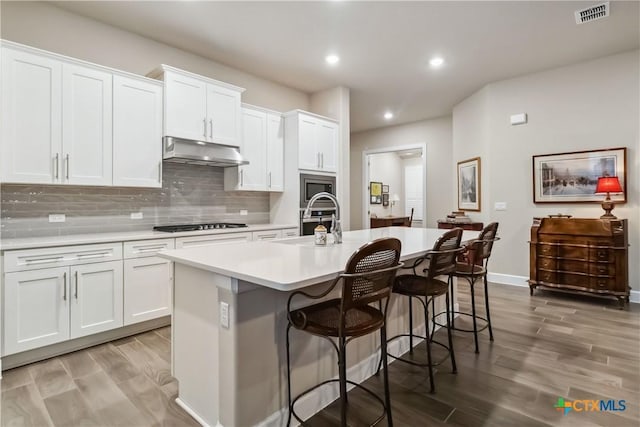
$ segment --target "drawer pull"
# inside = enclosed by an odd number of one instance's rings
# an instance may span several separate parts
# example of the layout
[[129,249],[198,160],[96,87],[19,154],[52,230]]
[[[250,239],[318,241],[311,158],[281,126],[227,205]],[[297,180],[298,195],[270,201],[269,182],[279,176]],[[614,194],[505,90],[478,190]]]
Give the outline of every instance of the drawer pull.
[[134,249],[138,252],[145,252],[158,251],[166,248],[166,245],[159,245],[161,246],[156,246],[138,247],[134,247]]
[[109,252],[101,252],[99,253],[80,254],[76,255],[81,259],[87,259],[98,258],[103,257],[109,255]]
[[78,298],[78,271],[75,271],[75,294],[74,294],[76,301]]
[[63,300],[66,301],[67,297],[67,272],[63,273]]
[[58,256],[54,257],[45,258],[31,259],[26,259],[25,262],[28,265],[44,264],[46,263],[55,262],[63,259],[65,257],[63,256]]

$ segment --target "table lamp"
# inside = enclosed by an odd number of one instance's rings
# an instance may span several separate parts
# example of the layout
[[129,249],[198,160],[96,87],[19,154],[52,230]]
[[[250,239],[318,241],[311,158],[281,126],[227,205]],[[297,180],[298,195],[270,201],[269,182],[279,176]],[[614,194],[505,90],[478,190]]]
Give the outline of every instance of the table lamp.
[[400,198],[398,194],[393,194],[391,197],[391,208],[390,215],[393,216],[393,207],[396,203],[400,201]]
[[606,213],[599,218],[606,219],[616,219],[616,216],[612,215],[611,212],[614,208],[614,204],[610,197],[610,193],[620,193],[623,191],[620,184],[619,180],[617,176],[606,176],[604,177],[599,177],[598,180],[595,192],[595,194],[599,194],[606,193],[606,197],[601,205],[605,212]]

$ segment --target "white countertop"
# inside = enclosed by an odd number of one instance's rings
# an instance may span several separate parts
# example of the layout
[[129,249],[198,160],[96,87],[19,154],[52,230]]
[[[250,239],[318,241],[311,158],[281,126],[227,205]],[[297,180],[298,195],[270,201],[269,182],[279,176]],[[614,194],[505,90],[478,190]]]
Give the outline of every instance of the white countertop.
[[[388,227],[344,232],[342,244],[329,244],[325,246],[314,246],[313,236],[309,236],[271,241],[262,241],[230,243],[221,245],[197,247],[159,252],[158,255],[183,264],[283,291],[289,291],[332,279],[343,270],[349,257],[363,244],[381,237],[395,237],[402,241],[401,260],[416,258],[432,248],[438,237],[449,230],[400,227]],[[463,242],[478,237],[479,231],[464,231]]]
[[3,239],[0,242],[0,251],[23,249],[88,244],[152,239],[161,238],[171,238],[217,234],[223,234],[269,230],[293,228],[299,228],[298,224],[249,224],[246,228],[204,230],[197,231],[175,232],[171,233],[167,232],[159,232],[151,230],[132,231],[126,232],[102,233],[77,234],[58,236],[35,237]]

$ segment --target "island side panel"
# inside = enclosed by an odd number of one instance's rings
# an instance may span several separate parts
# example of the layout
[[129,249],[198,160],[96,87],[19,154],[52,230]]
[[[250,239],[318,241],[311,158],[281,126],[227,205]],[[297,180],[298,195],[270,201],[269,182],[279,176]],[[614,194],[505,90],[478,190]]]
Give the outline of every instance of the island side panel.
[[175,376],[179,382],[179,392],[178,403],[210,426],[217,426],[219,414],[219,394],[218,385],[219,371],[218,348],[218,317],[218,288],[215,281],[231,279],[175,262],[175,279],[173,321],[173,356]]

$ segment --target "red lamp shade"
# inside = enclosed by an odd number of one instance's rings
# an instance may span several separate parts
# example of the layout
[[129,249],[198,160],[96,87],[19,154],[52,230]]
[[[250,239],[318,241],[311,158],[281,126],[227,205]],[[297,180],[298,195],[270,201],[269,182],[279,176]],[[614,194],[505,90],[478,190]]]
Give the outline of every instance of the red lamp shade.
[[622,192],[622,189],[619,180],[617,176],[611,177],[599,177],[596,188],[595,193],[618,193]]

